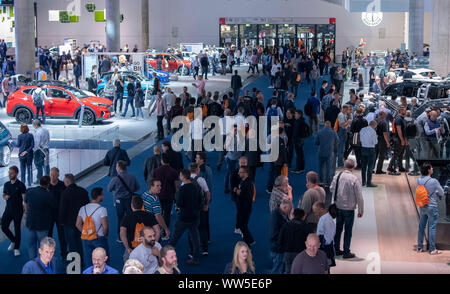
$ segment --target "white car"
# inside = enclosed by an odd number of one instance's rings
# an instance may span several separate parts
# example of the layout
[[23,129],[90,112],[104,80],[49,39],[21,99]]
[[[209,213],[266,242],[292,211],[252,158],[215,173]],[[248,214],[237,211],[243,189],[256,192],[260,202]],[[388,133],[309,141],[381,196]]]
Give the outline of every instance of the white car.
[[[412,72],[413,74],[412,79],[419,80],[429,79],[436,80],[442,80],[442,77],[438,76],[434,70],[422,68],[418,68],[420,69],[409,69],[408,71]],[[405,68],[397,68],[399,69],[394,69],[394,73],[396,74],[397,78],[396,82],[398,83],[403,81],[403,76],[406,70]],[[431,79],[430,77],[431,74]]]

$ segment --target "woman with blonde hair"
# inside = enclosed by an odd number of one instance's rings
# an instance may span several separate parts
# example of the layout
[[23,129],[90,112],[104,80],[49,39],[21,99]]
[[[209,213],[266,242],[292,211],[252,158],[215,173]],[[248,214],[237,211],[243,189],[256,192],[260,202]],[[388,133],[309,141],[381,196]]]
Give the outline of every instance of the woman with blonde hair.
[[227,264],[225,269],[224,274],[255,274],[255,269],[252,258],[252,254],[250,249],[248,245],[243,241],[239,241],[236,245],[234,250],[233,261]]

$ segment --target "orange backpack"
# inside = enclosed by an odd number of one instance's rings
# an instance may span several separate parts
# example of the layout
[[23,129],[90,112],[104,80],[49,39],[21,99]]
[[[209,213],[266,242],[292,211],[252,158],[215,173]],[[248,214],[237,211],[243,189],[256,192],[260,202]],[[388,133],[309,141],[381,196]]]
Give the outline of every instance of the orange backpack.
[[229,101],[227,100],[225,100],[224,105],[224,109],[228,109],[229,105]]
[[205,103],[202,107],[202,113],[203,117],[207,117],[208,109],[207,105]]
[[282,169],[281,172],[281,176],[283,176],[287,177],[288,175],[288,166],[285,164]]
[[253,184],[253,202],[255,202],[256,198],[256,188],[254,182]]
[[133,249],[140,245],[142,243],[140,235],[140,233],[145,226],[144,223],[136,223],[134,235],[134,240],[132,241],[132,245]]
[[426,184],[431,178],[424,183],[424,185],[418,185],[416,189],[415,198],[416,205],[419,207],[423,207],[429,203],[429,196],[427,191],[425,187]]
[[339,129],[339,119],[336,119],[334,127],[334,129],[337,133]]
[[297,74],[296,82],[299,83],[301,80],[301,74],[299,74],[301,73]]
[[87,215],[86,206],[84,207],[85,211],[86,217],[83,224],[82,230],[81,239],[89,241],[97,239],[98,237],[94,222],[92,218],[96,211],[102,207],[100,206],[96,209],[94,211],[91,215]]

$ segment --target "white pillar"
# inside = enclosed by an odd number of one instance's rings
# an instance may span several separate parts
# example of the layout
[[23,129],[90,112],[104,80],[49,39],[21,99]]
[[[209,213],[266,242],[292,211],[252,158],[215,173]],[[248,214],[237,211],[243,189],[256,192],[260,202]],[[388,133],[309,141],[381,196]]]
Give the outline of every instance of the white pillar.
[[446,77],[450,72],[450,22],[449,18],[450,12],[450,1],[446,0],[433,0],[432,5],[432,27],[431,25],[432,34],[430,50],[430,67],[436,71],[440,75]]
[[14,4],[15,14],[15,38],[16,44],[15,48],[16,60],[16,73],[24,74],[29,77],[32,77],[36,67],[35,60],[35,38],[34,31],[35,33],[34,10],[34,1],[28,0],[15,0]]
[[149,0],[140,0],[142,1],[141,5],[142,23],[142,38],[141,51],[145,52],[149,47]]
[[106,32],[107,50],[113,52],[119,52],[120,50],[120,0],[106,0]]
[[419,56],[421,56],[423,51],[424,35],[424,0],[409,0],[409,42],[408,51],[410,55],[415,53]]

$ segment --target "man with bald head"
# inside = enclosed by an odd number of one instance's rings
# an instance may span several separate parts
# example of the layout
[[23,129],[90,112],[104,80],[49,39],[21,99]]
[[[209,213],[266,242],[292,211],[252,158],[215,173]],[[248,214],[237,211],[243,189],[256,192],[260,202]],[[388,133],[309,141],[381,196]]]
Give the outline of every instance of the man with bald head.
[[330,120],[325,122],[325,127],[317,133],[315,140],[315,144],[319,146],[319,150],[318,154],[319,160],[319,179],[320,183],[325,183],[329,185],[331,184],[332,176],[335,171],[336,161],[336,157],[338,149],[338,145],[339,139],[337,133],[332,129]]
[[306,247],[304,251],[297,255],[292,264],[291,270],[291,274],[328,274],[329,270],[328,261],[326,253],[319,249],[320,245],[320,238],[315,234],[313,233],[308,235],[306,242],[305,241]]
[[108,259],[106,252],[103,248],[99,247],[92,252],[92,263],[93,265],[87,268],[87,269],[83,271],[83,274],[119,274],[119,272],[115,269],[107,265],[106,262]]

